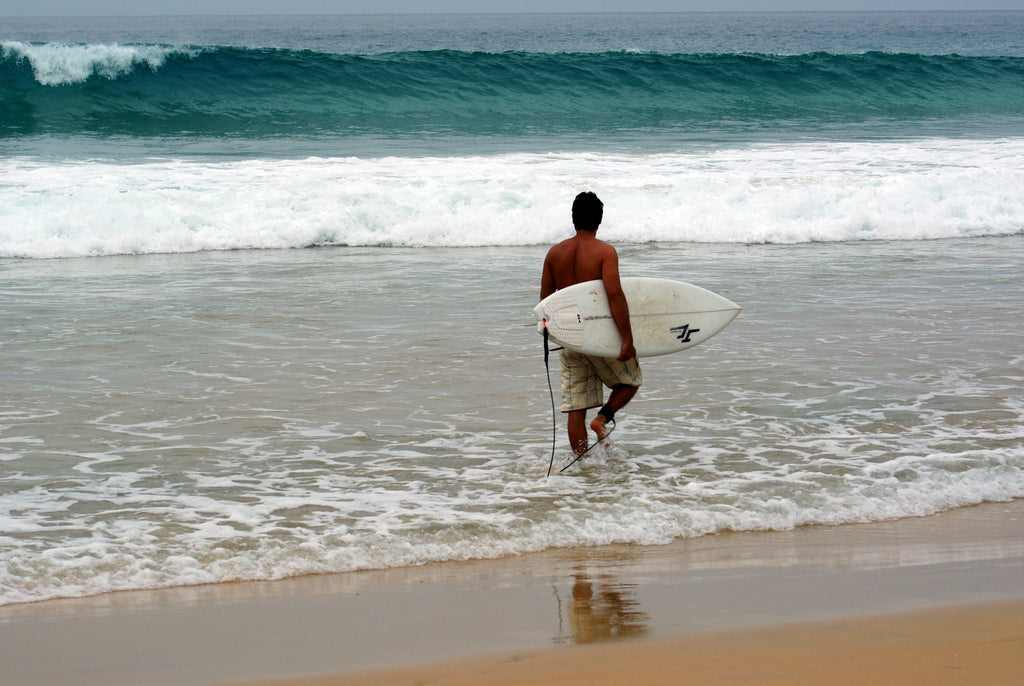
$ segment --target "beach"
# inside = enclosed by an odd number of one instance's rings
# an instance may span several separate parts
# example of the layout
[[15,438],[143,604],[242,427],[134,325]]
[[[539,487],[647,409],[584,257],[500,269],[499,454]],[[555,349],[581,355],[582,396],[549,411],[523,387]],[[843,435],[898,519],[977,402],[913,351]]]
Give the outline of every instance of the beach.
[[924,518],[764,533],[727,533],[661,546],[555,550],[488,561],[448,562],[416,567],[258,582],[132,592],[0,607],[0,643],[6,684],[107,684],[336,683],[340,684],[463,683],[576,683],[581,675],[596,684],[632,680],[642,683],[1019,683],[1024,671],[1024,501],[975,506]]

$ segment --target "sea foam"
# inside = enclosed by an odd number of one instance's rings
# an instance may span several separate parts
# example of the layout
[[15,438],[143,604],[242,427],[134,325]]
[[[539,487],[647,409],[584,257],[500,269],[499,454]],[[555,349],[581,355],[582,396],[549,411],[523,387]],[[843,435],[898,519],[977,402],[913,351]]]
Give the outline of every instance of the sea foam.
[[0,159],[0,173],[8,180],[0,189],[0,257],[39,258],[306,247],[324,245],[442,247],[548,244],[571,229],[568,206],[577,191],[591,188],[607,201],[603,237],[620,242],[800,243],[860,240],[914,240],[1016,234],[1024,230],[1024,139],[978,140],[937,139],[881,142],[769,144],[662,154],[518,154],[437,158],[313,158],[301,160],[156,160],[135,164],[91,160],[70,162],[20,158]]

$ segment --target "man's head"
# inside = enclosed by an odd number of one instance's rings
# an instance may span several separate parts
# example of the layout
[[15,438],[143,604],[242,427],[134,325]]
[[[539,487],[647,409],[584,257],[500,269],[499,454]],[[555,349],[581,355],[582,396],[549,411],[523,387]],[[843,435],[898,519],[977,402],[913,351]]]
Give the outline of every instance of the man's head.
[[576,230],[596,231],[603,219],[603,204],[594,192],[580,192],[574,200],[572,208],[572,220]]

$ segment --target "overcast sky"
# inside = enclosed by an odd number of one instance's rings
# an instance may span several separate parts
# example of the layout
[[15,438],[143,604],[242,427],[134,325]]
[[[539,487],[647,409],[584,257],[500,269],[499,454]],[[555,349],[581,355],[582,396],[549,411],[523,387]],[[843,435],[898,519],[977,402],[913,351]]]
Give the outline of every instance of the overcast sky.
[[0,16],[162,15],[215,14],[327,14],[350,13],[456,13],[473,12],[484,13],[517,11],[522,12],[691,11],[910,10],[1024,10],[1024,0],[517,0],[513,2],[498,0],[0,0]]

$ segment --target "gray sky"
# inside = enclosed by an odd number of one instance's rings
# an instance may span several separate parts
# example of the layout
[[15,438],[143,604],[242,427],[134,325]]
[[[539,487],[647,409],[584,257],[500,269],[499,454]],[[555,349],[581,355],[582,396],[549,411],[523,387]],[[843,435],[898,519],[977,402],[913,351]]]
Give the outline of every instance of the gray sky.
[[392,13],[535,12],[674,11],[699,11],[918,10],[1024,10],[1024,0],[518,0],[511,2],[496,0],[0,0],[0,16],[159,15],[216,14],[297,14]]

